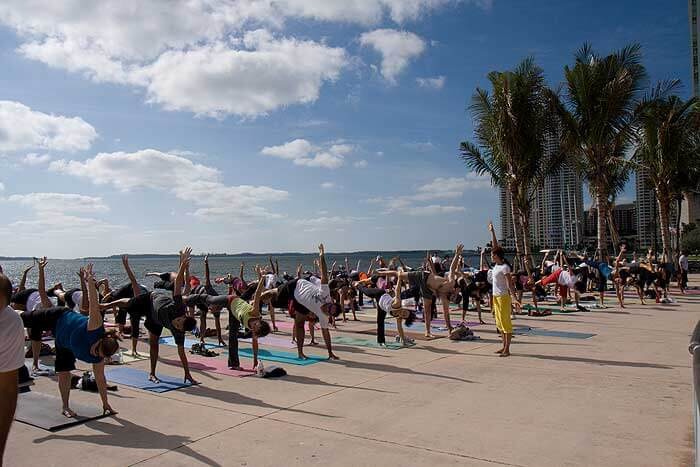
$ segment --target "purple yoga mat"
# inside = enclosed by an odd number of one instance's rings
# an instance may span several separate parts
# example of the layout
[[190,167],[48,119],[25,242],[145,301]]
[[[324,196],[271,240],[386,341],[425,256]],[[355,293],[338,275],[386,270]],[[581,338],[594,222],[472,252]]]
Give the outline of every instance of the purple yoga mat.
[[[247,377],[255,374],[253,370],[244,370],[242,371],[230,369],[225,359],[214,357],[204,357],[192,355],[187,356],[189,367],[192,369],[230,376],[237,377]],[[167,363],[172,362],[173,365],[180,365],[179,361],[171,360],[162,360]]]
[[[258,339],[259,345],[264,346],[269,346],[281,348],[296,348],[296,343],[291,342],[291,338],[287,336],[283,337],[273,335],[269,335]],[[246,342],[252,344],[252,338],[247,339],[239,339],[240,342]]]

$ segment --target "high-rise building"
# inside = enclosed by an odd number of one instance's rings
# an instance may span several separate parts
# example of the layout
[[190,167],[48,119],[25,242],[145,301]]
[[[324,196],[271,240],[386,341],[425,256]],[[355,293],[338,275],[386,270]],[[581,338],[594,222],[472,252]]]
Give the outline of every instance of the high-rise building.
[[[700,14],[700,0],[688,0],[689,14],[689,21],[691,45],[691,79],[693,92],[695,96],[700,96],[700,26],[699,22]],[[681,209],[681,224],[687,224],[693,223],[700,224],[700,193],[694,192],[690,192],[685,194]]]
[[700,16],[700,0],[688,0],[691,47],[691,69],[692,87],[694,95],[700,95],[700,25],[697,20]]
[[647,168],[640,167],[637,171],[635,177],[635,186],[637,206],[636,220],[637,219],[638,248],[643,249],[653,247],[659,243],[659,234],[657,206],[656,198],[653,186],[648,177]]
[[[582,182],[579,176],[569,167],[565,166],[557,173],[548,177],[542,186],[536,192],[531,207],[530,218],[530,241],[533,248],[571,248],[581,243],[583,238],[583,205]],[[511,206],[505,190],[501,189],[500,195],[501,229],[501,236],[506,247],[512,249],[515,245]]]

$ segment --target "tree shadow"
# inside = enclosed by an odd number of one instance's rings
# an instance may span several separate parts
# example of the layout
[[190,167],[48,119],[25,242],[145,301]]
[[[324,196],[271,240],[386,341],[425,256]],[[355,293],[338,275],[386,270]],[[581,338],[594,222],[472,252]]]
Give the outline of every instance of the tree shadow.
[[323,414],[316,412],[309,412],[304,410],[287,407],[279,406],[267,403],[262,400],[249,397],[236,392],[221,390],[206,386],[199,385],[197,386],[189,386],[180,390],[182,392],[191,395],[218,400],[225,403],[240,404],[270,409],[276,411],[287,411],[296,412],[302,414],[318,416],[326,418],[339,418],[335,416]]
[[78,435],[51,434],[32,441],[37,444],[53,440],[82,442],[104,446],[154,450],[159,449],[170,451],[174,449],[199,462],[212,466],[221,466],[217,462],[191,449],[188,444],[194,441],[190,437],[181,435],[168,435],[133,423],[125,419],[113,416],[108,419],[116,421],[120,424],[109,423],[99,420],[85,423],[92,429],[102,432],[104,434]]
[[330,383],[324,381],[316,378],[309,377],[297,375],[287,375],[284,379],[290,382],[309,385],[317,385],[330,387],[337,388],[350,389],[354,389],[374,392],[378,393],[391,394],[396,394],[396,392],[377,389],[359,387],[355,386],[348,386],[340,384]]
[[403,368],[385,364],[378,363],[360,362],[354,361],[350,362],[341,360],[337,360],[329,362],[336,365],[341,365],[374,371],[398,374],[406,374],[423,376],[460,382],[465,383],[477,383],[479,382],[449,376],[432,373],[427,373],[413,370],[409,368]]

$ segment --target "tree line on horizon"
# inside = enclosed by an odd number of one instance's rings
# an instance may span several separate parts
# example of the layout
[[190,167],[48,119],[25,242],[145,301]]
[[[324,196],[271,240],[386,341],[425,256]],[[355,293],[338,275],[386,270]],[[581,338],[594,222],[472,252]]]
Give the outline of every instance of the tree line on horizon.
[[[642,60],[640,44],[632,44],[604,56],[595,52],[590,44],[585,44],[574,54],[574,63],[564,67],[564,83],[555,89],[547,86],[543,71],[530,56],[513,69],[488,73],[491,91],[476,87],[468,108],[474,120],[474,142],[467,141],[460,143],[460,157],[470,171],[490,177],[493,185],[504,189],[511,202],[517,257],[529,272],[532,268],[532,254],[529,235],[531,206],[536,192],[548,176],[556,173],[565,165],[572,168],[586,183],[597,208],[597,256],[602,260],[607,259],[608,233],[615,248],[619,240],[611,213],[617,196],[623,190],[633,171],[644,169],[655,192],[664,255],[669,259],[679,251],[672,251],[670,215],[673,203],[677,203],[680,217],[680,205],[685,193],[699,190],[700,182],[700,103],[696,97],[685,100],[677,95],[681,83],[677,79],[660,82],[650,86]],[[680,249],[680,227],[677,232]]]

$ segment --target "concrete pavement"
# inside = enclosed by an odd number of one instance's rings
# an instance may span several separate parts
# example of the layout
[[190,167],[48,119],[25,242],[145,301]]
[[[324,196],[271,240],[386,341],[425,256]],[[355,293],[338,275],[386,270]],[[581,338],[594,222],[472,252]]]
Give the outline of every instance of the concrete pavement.
[[[452,342],[445,338],[420,342],[413,348],[394,350],[338,346],[339,361],[305,366],[283,365],[290,375],[278,380],[239,378],[195,372],[202,385],[160,394],[123,387],[109,397],[119,415],[53,433],[19,423],[13,425],[5,457],[6,466],[98,465],[210,465],[233,466],[324,465],[358,466],[461,465],[555,466],[574,465],[687,465],[692,459],[691,364],[687,349],[690,334],[700,315],[700,295],[677,297],[676,305],[640,304],[630,297],[626,311],[616,308],[536,318],[518,317],[514,324],[548,330],[596,334],[590,340],[524,334],[515,336],[511,358],[500,358],[493,353],[500,345],[489,314],[484,314],[489,324],[473,328],[482,339],[471,342]],[[358,322],[338,326],[346,336],[373,338],[352,332],[374,327],[369,309]],[[56,383],[47,378],[37,378],[33,391],[57,394]],[[98,396],[73,390],[72,400],[98,405]],[[178,376],[183,373],[178,367],[161,363],[158,371]],[[175,347],[161,346],[162,357],[178,360]],[[147,370],[147,361],[128,365]],[[324,355],[320,347],[307,352]],[[691,285],[700,285],[697,275]]]

